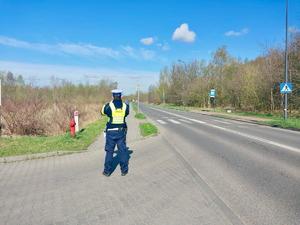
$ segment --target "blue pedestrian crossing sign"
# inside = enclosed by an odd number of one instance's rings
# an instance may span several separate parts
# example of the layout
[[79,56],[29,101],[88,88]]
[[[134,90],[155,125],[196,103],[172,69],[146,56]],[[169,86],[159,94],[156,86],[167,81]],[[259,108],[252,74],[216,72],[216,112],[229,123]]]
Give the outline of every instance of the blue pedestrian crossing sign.
[[291,93],[292,91],[292,87],[293,89],[292,85],[293,84],[288,82],[286,83],[280,83],[280,93],[283,94]]
[[209,95],[211,98],[215,98],[216,96],[216,90],[215,89],[211,89]]

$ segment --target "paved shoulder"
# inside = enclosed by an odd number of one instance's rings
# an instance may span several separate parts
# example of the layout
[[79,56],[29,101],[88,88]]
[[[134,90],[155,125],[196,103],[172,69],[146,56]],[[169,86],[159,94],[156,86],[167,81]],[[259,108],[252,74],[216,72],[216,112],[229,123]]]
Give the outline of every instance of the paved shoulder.
[[134,113],[132,110],[126,120],[127,122],[128,129],[127,138],[128,143],[136,141],[141,139],[141,136],[139,130],[139,120],[134,117]]
[[169,145],[162,141],[162,137],[158,136],[129,145],[132,152],[130,162],[130,173],[125,177],[120,177],[120,172],[116,170],[110,178],[101,175],[103,156],[103,149],[78,154],[27,161],[0,165],[0,218],[1,224],[17,225],[28,224],[108,224],[116,225],[121,224],[179,224],[231,224],[223,212],[201,189],[191,173],[172,151]]

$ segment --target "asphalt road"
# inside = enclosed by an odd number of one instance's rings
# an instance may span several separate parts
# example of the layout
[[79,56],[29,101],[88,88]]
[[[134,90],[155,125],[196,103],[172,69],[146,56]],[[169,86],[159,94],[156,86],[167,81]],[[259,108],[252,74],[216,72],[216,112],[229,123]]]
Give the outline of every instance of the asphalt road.
[[[144,139],[139,136],[139,124],[142,120],[135,119],[133,114],[129,115],[127,144],[131,152],[128,175],[122,178],[118,166],[109,178],[102,175],[104,156],[104,141],[102,135],[86,151],[76,154],[7,163],[0,163],[0,225],[72,225],[76,224],[91,225],[230,225],[266,225],[300,225],[300,172],[299,133],[201,115],[194,113],[157,109],[152,109],[148,106],[142,104],[142,111],[159,126],[160,135]],[[118,162],[117,154],[113,161]]]
[[243,122],[222,119],[195,113],[159,108],[147,105],[141,105],[141,109],[159,128],[161,134],[191,173],[198,179],[198,187],[221,208],[232,224],[266,224],[277,225],[300,224],[300,132],[291,131]]
[[[87,150],[82,153],[7,163],[0,163],[0,225],[7,225],[135,225],[221,225],[242,224],[238,218],[231,212],[194,171],[166,140],[162,134],[142,140],[139,134],[139,126],[140,120],[134,119],[134,114],[130,114],[127,121],[129,129],[127,139],[127,144],[131,152],[129,164],[129,174],[124,177],[120,175],[120,168],[116,169],[109,178],[102,175],[104,156],[104,142],[103,137],[99,137]],[[114,156],[114,162],[118,161],[117,155]]]

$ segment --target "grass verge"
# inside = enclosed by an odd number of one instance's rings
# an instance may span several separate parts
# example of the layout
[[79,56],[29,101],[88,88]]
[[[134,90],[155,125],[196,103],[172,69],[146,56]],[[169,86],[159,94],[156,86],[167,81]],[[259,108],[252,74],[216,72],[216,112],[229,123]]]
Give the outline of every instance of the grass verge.
[[106,118],[102,118],[101,120],[90,124],[85,128],[81,131],[77,133],[76,138],[72,138],[69,133],[63,135],[53,136],[30,136],[14,137],[8,138],[4,137],[0,138],[0,157],[3,157],[21,155],[38,153],[42,153],[58,151],[78,151],[86,149],[96,138],[104,128],[106,123]]
[[137,103],[131,103],[132,108],[137,114]]
[[290,118],[286,120],[285,120],[282,118],[277,118],[279,119],[274,119],[270,121],[266,121],[265,124],[276,127],[287,128],[291,129],[300,130],[300,119],[294,118]]
[[156,126],[151,123],[147,122],[148,123],[140,123],[140,125],[139,126],[141,135],[144,137],[151,135],[156,135],[158,132],[158,130]]
[[135,118],[140,119],[146,119],[146,116],[142,113],[136,113],[135,116]]

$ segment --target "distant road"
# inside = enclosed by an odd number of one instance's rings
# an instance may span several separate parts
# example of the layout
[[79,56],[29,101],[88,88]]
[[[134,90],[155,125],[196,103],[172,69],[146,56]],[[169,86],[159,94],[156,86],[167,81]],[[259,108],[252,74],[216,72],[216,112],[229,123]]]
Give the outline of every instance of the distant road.
[[141,110],[158,125],[163,136],[170,144],[175,152],[180,156],[191,172],[198,176],[200,184],[199,188],[203,188],[219,205],[234,223],[255,224],[268,224],[275,225],[300,224],[300,132],[278,129],[265,126],[207,116],[201,114],[153,107],[148,105],[141,105]]

